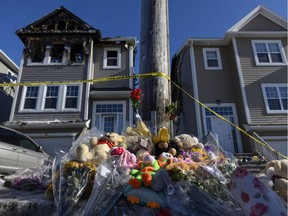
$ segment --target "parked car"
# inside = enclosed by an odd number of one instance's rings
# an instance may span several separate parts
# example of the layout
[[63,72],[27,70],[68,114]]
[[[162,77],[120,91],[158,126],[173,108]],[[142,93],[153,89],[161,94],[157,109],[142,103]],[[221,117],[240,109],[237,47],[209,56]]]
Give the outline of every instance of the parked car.
[[43,165],[46,165],[50,163],[50,156],[43,150],[41,146],[36,143],[33,139],[26,135],[20,132],[0,125],[0,173],[11,173],[17,169],[30,168]]

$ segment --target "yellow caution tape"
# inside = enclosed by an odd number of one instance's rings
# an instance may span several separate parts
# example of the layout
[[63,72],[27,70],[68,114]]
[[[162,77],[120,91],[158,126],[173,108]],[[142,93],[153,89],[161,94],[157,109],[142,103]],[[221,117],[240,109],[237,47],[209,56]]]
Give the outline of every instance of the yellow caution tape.
[[83,80],[61,81],[49,81],[35,82],[13,83],[0,83],[0,87],[9,86],[29,86],[50,85],[55,85],[68,84],[81,83],[85,83],[92,82],[90,83],[99,82],[104,82],[109,81],[122,80],[140,78],[146,78],[157,77],[161,76],[164,77],[183,92],[199,104],[204,107],[211,112],[221,119],[225,121],[234,127],[239,131],[246,135],[252,139],[259,144],[264,146],[268,148],[272,151],[276,153],[286,159],[288,159],[288,157],[284,155],[277,151],[267,144],[260,141],[248,133],[244,130],[233,123],[227,119],[211,109],[207,106],[197,99],[195,98],[182,88],[170,79],[170,78],[166,73],[160,72],[153,72],[151,73],[139,74],[123,76],[117,76],[101,78],[97,78],[88,80]]
[[165,73],[161,72],[153,72],[151,73],[139,74],[123,76],[117,76],[101,78],[97,78],[88,80],[81,80],[61,81],[47,81],[33,82],[13,83],[0,83],[0,87],[9,86],[30,86],[49,85],[55,85],[68,84],[81,83],[85,83],[92,82],[90,83],[99,82],[104,82],[109,81],[122,80],[138,78],[147,78],[156,77],[160,76],[165,77],[168,79],[170,79]]

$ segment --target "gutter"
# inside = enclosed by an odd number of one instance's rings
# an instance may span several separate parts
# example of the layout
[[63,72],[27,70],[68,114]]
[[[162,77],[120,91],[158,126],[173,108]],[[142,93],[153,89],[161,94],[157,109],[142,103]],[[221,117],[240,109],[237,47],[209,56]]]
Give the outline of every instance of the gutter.
[[274,131],[272,132],[279,131],[283,132],[287,131],[287,125],[253,125],[243,124],[245,131],[261,131],[265,132],[270,131]]
[[54,123],[56,122],[48,123],[49,122],[43,123],[36,123],[26,122],[22,121],[24,122],[9,122],[4,126],[14,129],[55,129],[63,129],[80,128],[84,128],[89,126],[90,121],[76,122],[60,122]]

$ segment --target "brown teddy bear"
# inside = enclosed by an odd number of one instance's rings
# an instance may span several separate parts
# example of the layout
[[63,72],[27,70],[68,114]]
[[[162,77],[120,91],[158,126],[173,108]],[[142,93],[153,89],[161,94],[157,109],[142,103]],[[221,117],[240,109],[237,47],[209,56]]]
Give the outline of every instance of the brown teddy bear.
[[269,181],[271,179],[273,183],[273,188],[287,203],[288,199],[287,200],[288,192],[288,161],[287,159],[283,160],[275,160],[268,162],[266,166],[264,171]]
[[198,138],[194,136],[192,136],[188,134],[182,134],[175,136],[173,140],[175,141],[178,147],[184,150],[190,150],[192,146],[198,145],[199,143]]

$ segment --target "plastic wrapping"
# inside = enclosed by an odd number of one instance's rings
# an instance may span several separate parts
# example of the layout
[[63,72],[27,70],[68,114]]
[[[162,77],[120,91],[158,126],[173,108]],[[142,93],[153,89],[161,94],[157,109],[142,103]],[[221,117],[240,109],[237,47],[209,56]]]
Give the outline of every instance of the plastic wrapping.
[[117,155],[109,157],[99,168],[98,166],[95,177],[93,190],[89,199],[85,207],[82,211],[82,216],[97,215],[102,215],[100,216],[108,215],[115,205],[120,197],[121,197],[124,186],[129,180],[129,173],[130,169],[122,164],[127,164],[122,160],[125,160],[125,153],[122,153],[121,157]]
[[[201,216],[203,215],[208,216],[239,215],[241,215],[241,211],[240,208],[233,208],[225,203],[222,202],[216,199],[208,193],[202,190],[194,184],[190,183],[186,181],[182,181],[168,185],[167,196],[167,202],[171,216],[186,216],[190,215]],[[177,205],[174,204],[177,203]]]
[[79,145],[83,143],[89,143],[89,139],[92,137],[99,136],[102,134],[95,128],[93,128],[89,131],[86,131],[79,136],[70,149],[66,154],[56,156],[52,168],[52,177],[53,191],[55,206],[55,211],[56,215],[70,215],[74,206],[75,206],[86,190],[91,183],[91,181],[94,181],[94,177],[96,170],[96,165],[91,161],[84,161],[76,157],[76,150]]
[[47,187],[51,178],[51,166],[48,166],[45,165],[36,167],[17,170],[16,172],[10,175],[4,177],[5,183],[3,184],[7,187],[10,187],[15,189],[24,190],[46,190]]

